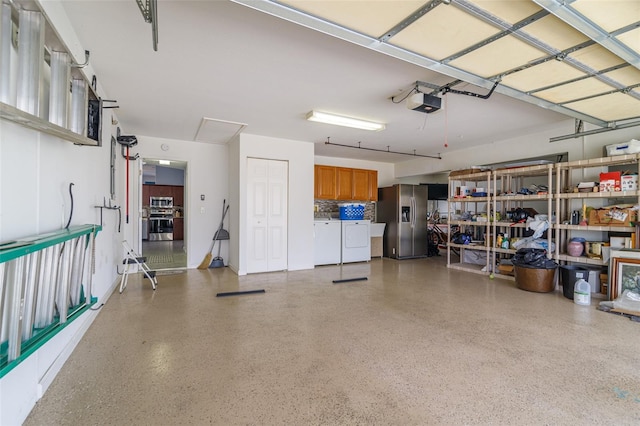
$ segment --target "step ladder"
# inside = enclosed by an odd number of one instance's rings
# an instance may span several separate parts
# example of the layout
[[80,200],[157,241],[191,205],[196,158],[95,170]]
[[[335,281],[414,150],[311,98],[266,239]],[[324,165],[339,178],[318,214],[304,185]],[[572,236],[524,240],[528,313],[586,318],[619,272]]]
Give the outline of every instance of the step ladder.
[[156,290],[157,280],[156,275],[156,271],[151,270],[146,263],[146,258],[137,254],[130,246],[125,239],[122,243],[125,250],[125,258],[123,259],[124,269],[122,273],[118,272],[118,274],[122,275],[120,284],[119,293],[123,292],[127,285],[128,279],[130,273],[135,273],[142,271],[145,276],[151,283],[153,290]]

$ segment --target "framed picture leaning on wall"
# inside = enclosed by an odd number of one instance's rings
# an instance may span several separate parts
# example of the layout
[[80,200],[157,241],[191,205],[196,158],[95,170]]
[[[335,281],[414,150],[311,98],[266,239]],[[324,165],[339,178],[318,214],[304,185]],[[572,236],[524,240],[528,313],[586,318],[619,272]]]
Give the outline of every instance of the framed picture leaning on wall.
[[625,290],[631,290],[640,293],[640,249],[615,249],[611,251],[609,269],[608,300],[615,300]]

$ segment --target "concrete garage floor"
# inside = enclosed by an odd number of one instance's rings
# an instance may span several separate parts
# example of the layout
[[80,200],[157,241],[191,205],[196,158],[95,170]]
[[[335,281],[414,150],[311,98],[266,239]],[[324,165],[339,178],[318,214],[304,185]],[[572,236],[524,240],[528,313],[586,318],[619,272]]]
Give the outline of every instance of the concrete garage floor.
[[[136,276],[122,294],[114,293],[63,369],[27,419],[26,425],[128,424],[143,425],[213,424],[220,425],[320,424],[325,425],[357,424],[414,425],[437,424],[638,424],[640,420],[640,372],[638,368],[640,323],[595,310],[596,298],[590,307],[576,305],[562,296],[561,290],[547,294],[519,291],[512,282],[446,269],[443,258],[397,261],[379,258],[368,263],[321,267],[308,271],[272,273],[238,277],[226,268],[160,276],[157,292]],[[266,288],[265,294],[215,298],[217,292]],[[367,276],[369,281],[332,284],[333,279]]]

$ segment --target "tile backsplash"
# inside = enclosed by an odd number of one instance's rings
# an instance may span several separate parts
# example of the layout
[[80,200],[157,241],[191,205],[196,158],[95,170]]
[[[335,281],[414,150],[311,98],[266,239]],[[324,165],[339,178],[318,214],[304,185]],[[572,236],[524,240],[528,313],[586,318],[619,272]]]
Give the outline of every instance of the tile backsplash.
[[314,213],[314,217],[319,219],[326,218],[339,219],[339,204],[349,202],[360,203],[365,204],[364,219],[375,221],[375,209],[376,205],[375,202],[371,202],[335,200],[317,199],[313,201],[318,208]]

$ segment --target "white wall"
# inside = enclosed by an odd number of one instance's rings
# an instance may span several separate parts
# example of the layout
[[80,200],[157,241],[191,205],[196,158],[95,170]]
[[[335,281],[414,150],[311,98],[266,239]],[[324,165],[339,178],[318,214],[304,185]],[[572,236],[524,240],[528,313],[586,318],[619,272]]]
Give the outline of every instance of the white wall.
[[236,252],[231,254],[232,263],[229,264],[240,275],[246,275],[246,218],[243,213],[246,212],[246,175],[247,157],[266,159],[289,161],[288,234],[288,270],[313,269],[313,241],[314,147],[313,143],[280,139],[246,134],[242,134],[232,142],[230,162],[238,165],[237,180],[230,182],[230,197],[233,201],[232,207],[242,213],[238,219],[238,240],[232,241],[231,246]]
[[[69,183],[73,182],[74,210],[71,225],[100,222],[100,210],[95,208],[110,197],[110,138],[117,131],[111,126],[105,126],[103,135],[104,147],[77,146],[3,120],[0,136],[0,241],[33,235],[63,228],[68,220],[70,208]],[[188,162],[185,184],[186,241],[188,254],[188,267],[196,267],[208,251],[222,212],[222,202],[228,192],[228,150],[227,146],[138,136],[138,145],[132,148],[130,154],[162,159],[175,159]],[[0,380],[0,424],[20,424],[47,388],[99,311],[88,311]],[[96,271],[93,282],[93,295],[98,297],[98,303],[104,303],[118,284],[116,269],[122,258],[121,242],[125,239],[137,245],[138,237],[139,194],[137,182],[137,162],[130,162],[130,224],[125,224],[126,164],[118,145],[116,164],[116,197],[111,204],[122,207],[121,233],[118,233],[118,216],[116,211],[103,210],[103,230],[96,239]],[[111,123],[111,113],[105,110],[104,123]],[[164,143],[171,148],[165,152],[159,147]],[[223,256],[227,255],[228,245],[223,243]],[[205,201],[200,200],[200,194],[205,195]]]
[[[167,139],[136,135],[139,144],[131,149],[131,155],[138,154],[141,159],[146,158],[183,161],[187,163],[187,167],[185,175],[185,242],[187,253],[187,268],[194,268],[198,266],[210,249],[212,240],[221,218],[223,200],[228,199],[229,177],[229,157],[227,145]],[[135,217],[133,221],[137,228],[139,211],[142,202],[139,196],[139,188],[137,184],[133,190],[132,198],[135,202]],[[222,240],[221,255],[226,262],[228,256],[228,243]],[[225,221],[225,227],[232,235],[234,230],[229,228],[228,217]],[[229,209],[229,216],[237,215],[237,210]],[[169,146],[166,151],[161,148],[162,144]],[[138,236],[134,245],[139,245]],[[205,199],[201,200],[203,194]]]
[[[110,124],[113,115],[112,110],[105,110],[103,117],[103,147],[78,146],[43,133],[25,128],[4,120],[0,120],[0,242],[62,229],[66,224],[70,215],[69,183],[73,183],[74,210],[70,226],[100,223],[100,210],[94,207],[110,197],[110,139],[115,130]],[[0,425],[21,424],[37,401],[47,389],[77,344],[100,311],[88,310],[0,379]],[[98,233],[95,242],[95,271],[92,282],[92,296],[98,297],[98,304],[105,303],[117,284],[116,265],[122,256],[121,238],[130,230],[123,228],[123,234],[117,234],[117,213],[104,211],[103,231]],[[84,48],[77,39],[59,2],[49,1],[42,5],[53,25],[71,49],[76,62],[84,63]],[[119,206],[123,201],[124,175],[120,172],[116,177],[116,196],[112,203]],[[11,55],[11,92],[13,97],[8,103],[15,106],[16,54]],[[47,99],[48,72],[45,68],[41,104]],[[95,73],[90,65],[81,70],[90,78]],[[97,91],[100,96],[108,98],[98,83]],[[122,162],[118,161],[116,168],[121,171]]]
[[230,208],[235,214],[230,215],[229,220],[229,227],[238,231],[230,233],[228,266],[238,274],[240,270],[240,257],[245,255],[244,244],[241,248],[240,240],[245,241],[245,231],[240,225],[240,216],[238,213],[240,210],[240,197],[241,193],[240,188],[240,136],[238,135],[228,142],[229,148],[229,190],[228,188]]
[[342,158],[331,157],[315,156],[315,165],[323,165],[341,167],[366,169],[378,171],[378,187],[383,187],[392,185],[399,182],[395,178],[395,167],[393,163],[377,162],[362,160]]
[[[73,183],[74,206],[71,225],[100,224],[100,211],[94,207],[110,197],[110,150],[108,142],[104,147],[79,146],[3,120],[0,124],[2,130],[0,134],[0,241],[4,241],[62,229],[68,221],[71,203],[68,184]],[[87,311],[0,380],[0,424],[19,424],[28,414],[35,403],[42,395],[99,311]],[[116,264],[121,255],[120,237],[117,233],[117,213],[104,211],[103,229],[96,238],[96,271],[93,278],[93,296],[98,297],[98,303],[104,303],[112,292],[116,283]],[[103,140],[110,141],[111,126],[105,126]],[[118,197],[122,196],[123,176],[116,181],[119,188]],[[111,115],[106,111],[105,120],[110,121]],[[121,198],[117,198],[113,204],[120,204]]]
[[[636,127],[618,130],[550,143],[549,138],[566,135],[574,133],[574,121],[570,119],[551,128],[543,129],[537,133],[503,140],[472,148],[442,153],[442,160],[428,159],[418,159],[396,164],[395,171],[396,178],[410,177],[418,175],[427,175],[444,171],[470,168],[474,166],[534,157],[550,154],[569,152],[569,161],[591,158],[603,157],[602,147],[609,144],[627,141],[632,138],[640,139],[640,127]],[[585,130],[593,129],[593,126],[586,125]]]

